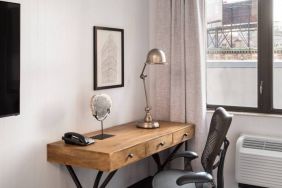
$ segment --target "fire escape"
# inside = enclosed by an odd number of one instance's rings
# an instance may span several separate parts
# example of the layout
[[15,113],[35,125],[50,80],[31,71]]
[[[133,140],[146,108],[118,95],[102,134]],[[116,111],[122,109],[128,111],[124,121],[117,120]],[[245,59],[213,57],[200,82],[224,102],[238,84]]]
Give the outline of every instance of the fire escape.
[[208,23],[207,28],[207,41],[208,53],[256,53],[257,49],[256,48],[257,44],[256,40],[258,24],[257,23],[257,14],[252,15],[252,7],[254,6],[253,1],[249,0],[250,1],[246,1],[226,4],[222,3],[222,20],[215,20]]

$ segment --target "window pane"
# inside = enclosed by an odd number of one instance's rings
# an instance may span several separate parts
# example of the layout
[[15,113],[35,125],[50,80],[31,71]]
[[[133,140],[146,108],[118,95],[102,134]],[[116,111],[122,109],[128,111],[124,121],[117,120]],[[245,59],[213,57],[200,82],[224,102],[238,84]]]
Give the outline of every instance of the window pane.
[[207,103],[211,105],[225,105],[232,106],[257,107],[257,37],[258,19],[257,14],[258,0],[206,0],[207,8],[207,90]]
[[281,12],[282,6],[282,1],[280,0],[274,0],[273,3],[273,48],[274,52],[273,59],[274,60],[273,65],[273,105],[275,109],[282,109],[282,10]]

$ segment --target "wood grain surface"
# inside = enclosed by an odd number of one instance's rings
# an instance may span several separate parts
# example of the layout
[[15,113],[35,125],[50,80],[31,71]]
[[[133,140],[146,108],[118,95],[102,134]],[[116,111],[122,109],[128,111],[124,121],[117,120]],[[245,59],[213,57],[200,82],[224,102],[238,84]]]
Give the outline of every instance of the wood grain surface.
[[[104,140],[97,140],[94,144],[87,146],[80,146],[68,145],[61,141],[51,143],[47,145],[47,160],[51,162],[80,167],[91,168],[102,171],[112,171],[127,165],[145,158],[153,154],[178,144],[192,138],[194,134],[194,125],[181,123],[160,121],[160,128],[154,129],[144,129],[136,128],[136,122],[129,123],[112,127],[104,130],[104,133],[116,135],[112,137]],[[100,130],[95,132],[87,133],[86,136],[91,137],[100,134]]]

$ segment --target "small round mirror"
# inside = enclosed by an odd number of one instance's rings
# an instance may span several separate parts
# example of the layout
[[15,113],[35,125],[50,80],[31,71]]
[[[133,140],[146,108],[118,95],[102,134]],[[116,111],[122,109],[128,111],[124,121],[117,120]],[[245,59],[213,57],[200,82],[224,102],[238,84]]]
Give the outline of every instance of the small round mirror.
[[111,107],[112,105],[112,101],[109,95],[105,94],[96,94],[98,95],[94,95],[91,99],[91,105],[90,103],[92,114],[97,120],[102,121],[110,114]]

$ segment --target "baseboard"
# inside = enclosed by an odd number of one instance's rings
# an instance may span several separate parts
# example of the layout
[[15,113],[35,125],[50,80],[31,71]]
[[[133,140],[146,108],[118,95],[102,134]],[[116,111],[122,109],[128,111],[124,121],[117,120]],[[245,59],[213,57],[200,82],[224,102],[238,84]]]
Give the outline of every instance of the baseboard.
[[242,184],[240,183],[238,184],[239,188],[266,188],[264,187],[254,186],[252,185]]

